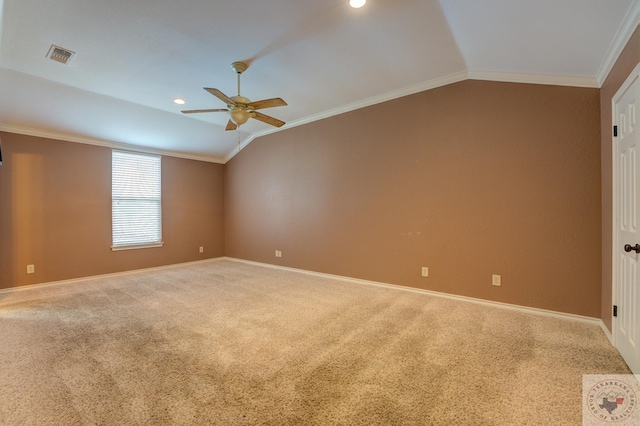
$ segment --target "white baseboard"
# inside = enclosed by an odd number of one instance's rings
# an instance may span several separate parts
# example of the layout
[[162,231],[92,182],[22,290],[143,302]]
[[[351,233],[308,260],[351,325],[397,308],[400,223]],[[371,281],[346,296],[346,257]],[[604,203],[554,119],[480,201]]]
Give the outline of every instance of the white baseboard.
[[606,337],[612,346],[615,346],[612,333],[611,333],[602,320],[600,320],[600,325]]
[[603,331],[607,339],[613,344],[612,334],[600,318],[596,318],[530,307],[463,296],[387,283],[311,271],[230,257],[223,256],[219,257],[134,270],[92,276],[23,286],[4,289],[0,289],[0,295],[5,294],[63,285],[104,278],[110,278],[179,267],[223,260],[288,271],[353,283],[380,287],[423,294],[460,301],[462,301],[528,313],[587,323],[599,326]]
[[410,287],[399,285],[329,274],[282,266],[229,257],[225,257],[221,259],[259,266],[301,273],[321,277],[350,282],[365,285],[369,285],[411,292],[473,303],[480,304],[487,306],[513,310],[517,311],[569,320],[596,325],[602,328],[607,338],[611,341],[610,334],[603,322],[600,318],[591,317],[525,306],[505,303],[470,297]]
[[222,260],[226,258],[222,257],[218,257],[216,258],[212,258],[193,261],[147,268],[104,274],[58,281],[20,286],[0,289],[0,295],[8,293],[13,293],[21,291],[25,291],[76,283],[84,281],[123,276],[172,268],[183,266]]

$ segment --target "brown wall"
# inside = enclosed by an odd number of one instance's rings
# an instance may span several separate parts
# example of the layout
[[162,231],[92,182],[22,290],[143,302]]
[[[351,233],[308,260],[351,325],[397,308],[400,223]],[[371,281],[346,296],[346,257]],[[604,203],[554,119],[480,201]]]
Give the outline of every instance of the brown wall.
[[[600,217],[600,97],[597,89],[473,81],[466,81],[355,111],[257,139],[226,165],[163,157],[163,228],[165,247],[117,252],[110,251],[110,148],[106,148],[7,133],[1,133],[6,164],[0,167],[0,288],[143,268],[225,255],[264,262],[590,316],[599,316],[606,287],[601,285],[601,257],[601,228],[606,231],[607,220]],[[503,287],[491,287],[491,274],[502,274]],[[420,266],[430,267],[430,278],[420,278]],[[26,275],[26,264],[36,264],[36,274]],[[284,251],[281,259],[274,258],[275,249]],[[606,188],[607,176],[602,176],[602,188]],[[202,244],[206,250],[202,256],[197,249]]]
[[[162,158],[163,218],[163,233],[164,247],[157,248],[111,252],[111,149],[107,148],[1,132],[4,164],[0,168],[0,288],[4,288],[164,265],[220,256],[224,255],[223,165],[169,157]],[[26,264],[35,264],[35,274],[26,274]],[[205,254],[199,254],[199,246],[205,246]]]
[[601,157],[602,179],[602,237],[603,242],[602,255],[602,304],[601,317],[608,329],[612,330],[612,204],[613,200],[612,195],[612,98],[635,67],[640,61],[640,30],[636,29],[610,72],[601,88],[600,96],[601,102]]
[[[600,101],[598,89],[474,81],[466,81],[358,110],[259,138],[228,162],[225,169],[225,228],[227,256],[510,303],[596,317],[601,311]],[[491,274],[502,274],[503,287],[492,287]],[[430,278],[420,277],[421,266],[429,266]],[[283,258],[274,258],[275,249],[283,251]]]

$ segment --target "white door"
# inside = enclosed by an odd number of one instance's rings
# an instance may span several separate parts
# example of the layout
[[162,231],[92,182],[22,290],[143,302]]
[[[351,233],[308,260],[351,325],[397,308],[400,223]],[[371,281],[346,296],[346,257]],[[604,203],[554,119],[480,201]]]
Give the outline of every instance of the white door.
[[617,160],[616,229],[616,246],[612,249],[617,252],[617,272],[614,284],[614,303],[617,307],[617,317],[614,317],[614,343],[634,374],[640,374],[640,210],[640,145],[640,131],[637,127],[640,120],[638,113],[640,94],[640,79],[637,68],[614,98],[613,111],[614,124],[617,128],[616,147]]

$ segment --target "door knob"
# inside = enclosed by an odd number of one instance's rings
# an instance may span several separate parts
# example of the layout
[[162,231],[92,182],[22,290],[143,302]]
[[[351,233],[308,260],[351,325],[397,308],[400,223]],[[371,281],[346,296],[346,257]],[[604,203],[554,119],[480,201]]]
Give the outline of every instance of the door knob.
[[640,253],[640,245],[638,244],[634,245],[636,246],[632,246],[629,244],[625,244],[624,248],[625,252],[628,252],[635,251],[636,253]]

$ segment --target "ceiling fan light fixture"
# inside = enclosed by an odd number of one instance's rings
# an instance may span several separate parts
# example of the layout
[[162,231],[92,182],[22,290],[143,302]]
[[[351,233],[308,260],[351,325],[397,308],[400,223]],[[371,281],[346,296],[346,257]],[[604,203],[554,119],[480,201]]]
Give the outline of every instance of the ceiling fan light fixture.
[[366,0],[350,0],[349,3],[352,8],[359,8],[363,7],[366,3]]
[[184,99],[180,98],[177,98],[173,100],[174,103],[178,105],[182,105],[186,104],[186,101]]
[[257,111],[256,110],[273,107],[286,106],[287,104],[282,98],[276,98],[264,99],[253,102],[250,99],[240,95],[240,75],[247,69],[248,65],[242,62],[234,62],[231,67],[237,72],[238,78],[238,95],[229,97],[218,89],[204,87],[206,91],[213,95],[226,104],[227,108],[223,109],[202,109],[186,110],[180,111],[184,114],[204,113],[215,112],[228,112],[229,116],[229,120],[225,129],[227,131],[235,130],[252,118],[275,127],[281,127],[287,123],[283,121]]
[[251,113],[245,110],[241,109],[235,109],[230,111],[230,118],[232,122],[239,126],[246,123],[251,116]]

